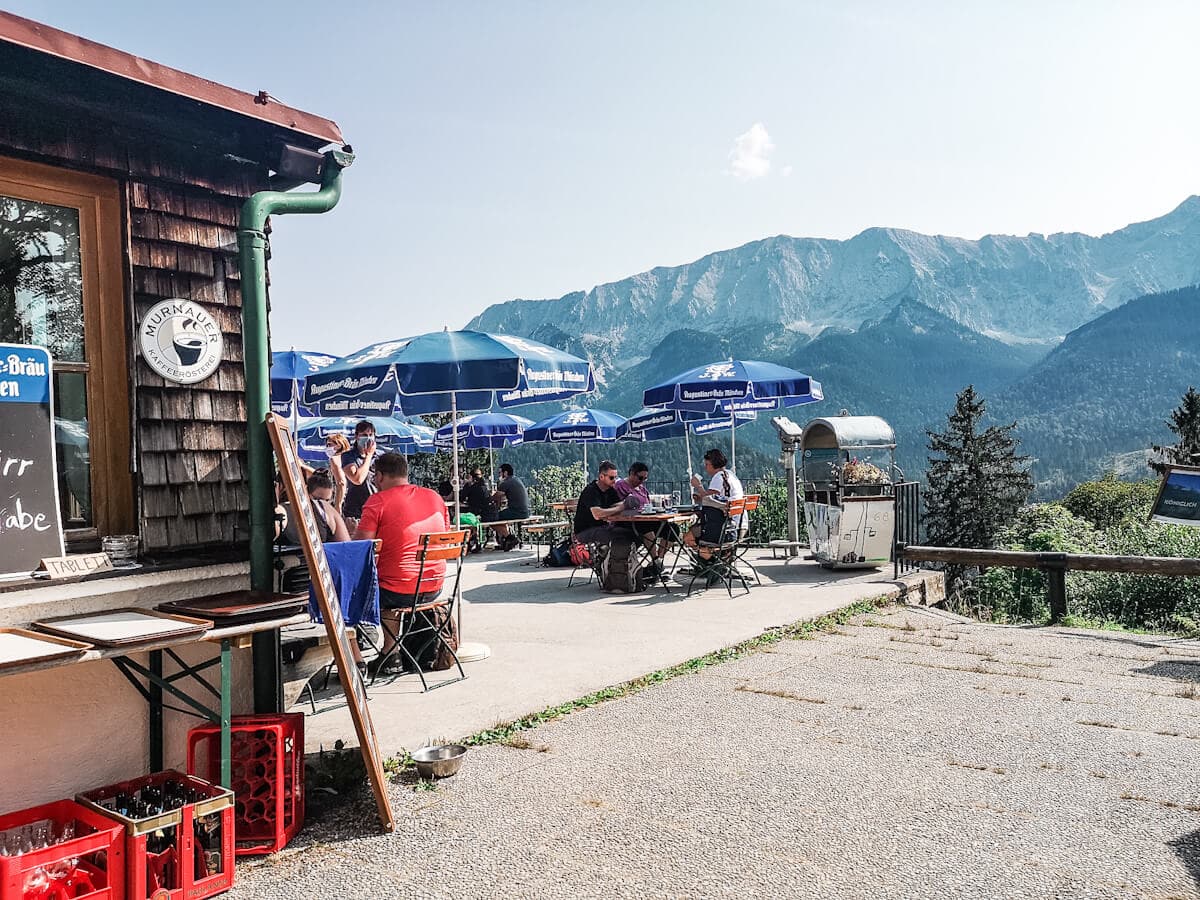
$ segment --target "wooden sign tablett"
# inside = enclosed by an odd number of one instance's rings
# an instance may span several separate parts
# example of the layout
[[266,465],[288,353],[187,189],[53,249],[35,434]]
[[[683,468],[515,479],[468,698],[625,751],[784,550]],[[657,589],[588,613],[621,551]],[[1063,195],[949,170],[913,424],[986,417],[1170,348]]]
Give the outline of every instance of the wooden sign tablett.
[[93,646],[90,644],[34,632],[19,628],[0,628],[0,670],[18,666],[81,655]]
[[286,420],[274,414],[267,414],[266,425],[275,453],[282,480],[293,511],[301,521],[297,529],[319,608],[323,617],[344,695],[359,739],[360,749],[375,798],[381,822],[386,830],[394,831],[395,822],[388,795],[382,760],[367,700],[365,683],[357,664],[324,548]]
[[199,635],[212,628],[211,621],[137,608],[123,608],[86,614],[57,617],[34,622],[33,628],[75,640],[82,640],[101,647],[120,647],[195,634]]

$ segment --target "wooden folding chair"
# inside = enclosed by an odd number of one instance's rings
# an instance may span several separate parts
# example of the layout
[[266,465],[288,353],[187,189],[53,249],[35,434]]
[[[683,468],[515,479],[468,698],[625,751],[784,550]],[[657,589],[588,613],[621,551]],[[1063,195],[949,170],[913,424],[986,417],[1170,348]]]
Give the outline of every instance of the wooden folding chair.
[[[453,625],[453,614],[462,572],[462,563],[468,551],[469,530],[430,533],[421,536],[417,557],[419,565],[416,585],[408,605],[398,608],[402,625],[399,633],[392,633],[385,618],[380,620],[394,642],[393,647],[379,659],[376,671],[382,671],[388,659],[398,653],[404,656],[419,676],[425,691],[463,680],[467,677],[455,649],[448,641]],[[437,648],[436,653],[448,652],[458,670],[459,676],[430,685],[420,664],[432,646]],[[446,576],[432,576],[425,573],[427,563],[439,560],[455,561],[456,569],[451,590],[446,594]],[[434,578],[442,578],[442,592],[434,599],[421,599]],[[406,644],[413,635],[429,634],[414,653]]]
[[750,513],[756,510],[760,504],[761,494],[749,494],[745,496],[744,516],[742,523],[743,527],[738,530],[738,547],[736,551],[734,561],[734,565],[745,565],[755,577],[757,585],[761,586],[761,579],[757,570],[750,561],[747,555],[751,548],[749,540],[749,525]]

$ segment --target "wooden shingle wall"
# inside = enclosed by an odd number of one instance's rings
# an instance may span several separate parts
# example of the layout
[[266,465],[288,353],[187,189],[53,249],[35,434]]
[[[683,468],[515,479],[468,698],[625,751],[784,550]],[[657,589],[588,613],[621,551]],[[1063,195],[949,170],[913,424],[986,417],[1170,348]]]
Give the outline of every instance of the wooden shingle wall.
[[[134,461],[139,527],[145,551],[179,551],[244,542],[248,492],[246,480],[246,418],[236,226],[243,199],[267,186],[265,169],[205,148],[152,140],[108,128],[91,130],[79,120],[47,115],[44,108],[24,115],[0,116],[0,153],[117,178],[124,186],[129,239],[122,259],[106,257],[103,264],[126,266],[125,310],[104,310],[104,315],[124,315],[129,328]],[[181,385],[165,381],[150,370],[137,351],[136,329],[146,311],[159,300],[181,297],[199,303],[221,326],[225,343],[223,360],[215,374],[197,385]]]

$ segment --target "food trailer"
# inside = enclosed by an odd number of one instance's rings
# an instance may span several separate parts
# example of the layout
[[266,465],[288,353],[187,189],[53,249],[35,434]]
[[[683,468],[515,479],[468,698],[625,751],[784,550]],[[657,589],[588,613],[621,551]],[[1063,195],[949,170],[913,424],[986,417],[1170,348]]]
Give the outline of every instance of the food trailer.
[[811,420],[804,428],[800,442],[805,515],[810,549],[819,563],[827,568],[878,568],[890,562],[894,540],[894,486],[900,475],[894,461],[895,441],[894,431],[886,421],[876,416],[854,416],[844,413],[839,416]]

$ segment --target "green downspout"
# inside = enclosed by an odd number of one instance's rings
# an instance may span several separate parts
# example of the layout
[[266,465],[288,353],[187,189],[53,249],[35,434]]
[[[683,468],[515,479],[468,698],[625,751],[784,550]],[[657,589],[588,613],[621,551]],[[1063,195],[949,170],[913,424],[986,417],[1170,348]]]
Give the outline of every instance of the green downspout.
[[[242,332],[248,429],[247,440],[248,474],[250,498],[250,578],[252,590],[273,591],[273,498],[272,494],[273,474],[272,451],[263,422],[269,410],[269,357],[266,270],[266,222],[268,215],[323,213],[333,208],[340,200],[342,171],[354,161],[352,153],[341,151],[326,152],[320,191],[303,193],[261,191],[248,198],[242,207],[238,237],[242,295],[243,328]],[[281,711],[282,695],[279,667],[279,632],[275,630],[254,635],[253,649],[255,710],[261,713]]]

